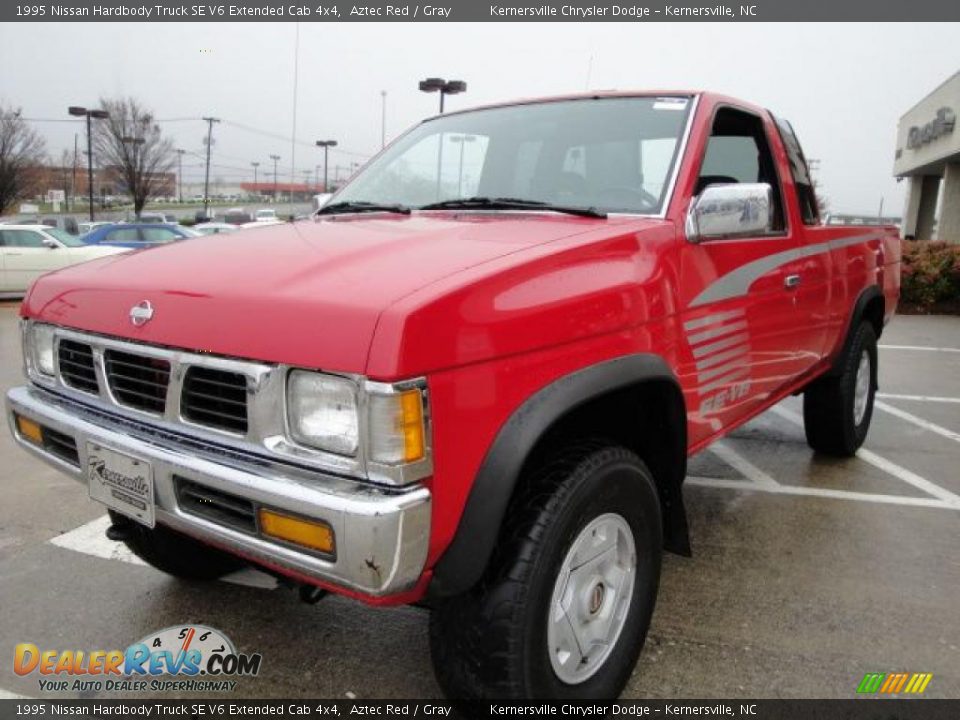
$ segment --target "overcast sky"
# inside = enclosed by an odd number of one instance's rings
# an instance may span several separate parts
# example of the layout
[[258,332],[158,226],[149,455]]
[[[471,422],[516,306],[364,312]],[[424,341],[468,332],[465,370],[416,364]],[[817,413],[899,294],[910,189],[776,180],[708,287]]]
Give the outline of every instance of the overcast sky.
[[[721,91],[765,106],[792,120],[809,157],[820,159],[819,176],[834,211],[874,213],[883,197],[885,211],[900,214],[904,188],[891,178],[897,118],[960,67],[960,24],[667,24],[552,24],[309,24],[300,24],[295,160],[297,180],[321,161],[315,139],[336,138],[341,147],[331,154],[330,167],[363,160],[380,148],[381,90],[387,90],[387,139],[436,110],[437,96],[417,92],[417,80],[430,75],[466,80],[469,93],[448,99],[450,107],[458,108],[506,99],[595,89],[698,88]],[[200,178],[205,125],[199,118],[211,114],[225,121],[216,127],[212,176],[231,182],[252,179],[251,161],[261,161],[260,174],[273,165],[268,155],[279,154],[281,179],[291,177],[296,25],[289,23],[175,24],[51,23],[0,25],[0,102],[22,107],[25,117],[65,119],[68,104],[93,106],[99,97],[134,96],[152,108],[177,145],[195,154],[185,156],[184,180]],[[79,123],[37,121],[53,158],[72,146]]]

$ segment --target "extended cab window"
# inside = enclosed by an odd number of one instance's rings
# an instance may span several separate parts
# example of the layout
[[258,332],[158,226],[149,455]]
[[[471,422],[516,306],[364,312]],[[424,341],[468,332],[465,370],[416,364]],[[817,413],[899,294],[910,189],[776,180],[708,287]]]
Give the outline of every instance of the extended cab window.
[[678,149],[687,123],[690,100],[684,97],[615,97],[550,102],[456,113],[424,122],[394,144],[338,194],[335,200],[348,202],[399,203],[413,207],[469,197],[510,198],[562,205],[587,206],[610,212],[659,214],[665,205]]
[[819,212],[815,189],[802,148],[790,123],[782,118],[775,118],[789,161],[792,177],[795,185],[800,207],[802,220],[805,225],[814,225],[819,223]]
[[694,193],[698,195],[707,187],[714,184],[763,183],[769,184],[773,190],[773,230],[780,233],[785,229],[781,189],[770,147],[761,118],[753,114],[731,108],[720,108],[716,114]]

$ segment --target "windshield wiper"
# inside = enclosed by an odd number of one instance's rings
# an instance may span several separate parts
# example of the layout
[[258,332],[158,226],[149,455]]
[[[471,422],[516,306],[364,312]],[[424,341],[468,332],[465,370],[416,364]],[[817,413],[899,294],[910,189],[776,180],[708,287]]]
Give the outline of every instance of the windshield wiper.
[[585,217],[598,218],[606,218],[608,214],[594,207],[564,206],[541,201],[504,197],[482,197],[476,197],[453,199],[427,204],[419,207],[418,210],[469,209],[485,209],[489,210],[506,209],[514,209],[543,210]]
[[380,212],[388,212],[409,215],[411,212],[410,208],[404,205],[396,203],[377,203],[365,201],[342,201],[326,205],[316,211],[316,215],[347,213]]

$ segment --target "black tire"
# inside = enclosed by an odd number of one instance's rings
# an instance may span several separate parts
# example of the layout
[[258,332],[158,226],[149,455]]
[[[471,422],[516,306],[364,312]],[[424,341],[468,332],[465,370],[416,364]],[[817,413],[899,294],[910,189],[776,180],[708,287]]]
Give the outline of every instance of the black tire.
[[127,537],[123,542],[135,555],[153,567],[174,577],[191,580],[214,580],[243,566],[241,560],[182,534],[159,525],[152,529],[135,522],[111,510],[109,514],[113,523],[126,529]]
[[[452,699],[510,698],[613,699],[620,695],[635,665],[647,633],[658,590],[662,548],[661,509],[653,477],[640,458],[625,448],[594,444],[570,451],[524,479],[521,495],[513,501],[502,528],[496,550],[482,580],[473,589],[434,608],[430,620],[430,646],[435,675],[446,696]],[[562,682],[552,666],[547,641],[548,614],[557,576],[574,541],[593,519],[609,513],[618,514],[629,526],[635,546],[635,577],[625,622],[609,654],[592,676],[574,685]]]
[[[803,408],[806,439],[810,447],[819,453],[839,457],[852,457],[863,443],[867,435],[872,417],[875,393],[877,386],[877,341],[875,331],[871,323],[864,321],[858,327],[846,355],[842,358],[839,375],[820,379],[805,390]],[[861,359],[865,354],[870,363],[869,384],[865,411],[858,423],[855,413],[857,375]]]

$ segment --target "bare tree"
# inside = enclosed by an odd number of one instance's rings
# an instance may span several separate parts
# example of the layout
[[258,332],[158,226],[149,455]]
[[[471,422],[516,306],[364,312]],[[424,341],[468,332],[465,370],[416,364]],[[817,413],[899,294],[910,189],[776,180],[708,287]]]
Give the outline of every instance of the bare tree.
[[109,117],[96,123],[94,146],[101,166],[111,169],[116,175],[122,190],[133,198],[135,214],[139,217],[146,203],[166,189],[169,176],[175,164],[175,154],[172,141],[163,137],[161,129],[154,119],[153,114],[133,98],[114,100],[101,99],[101,107],[109,113]]
[[4,214],[16,201],[33,195],[40,181],[41,167],[45,159],[45,140],[21,118],[20,111],[0,105],[0,215]]

